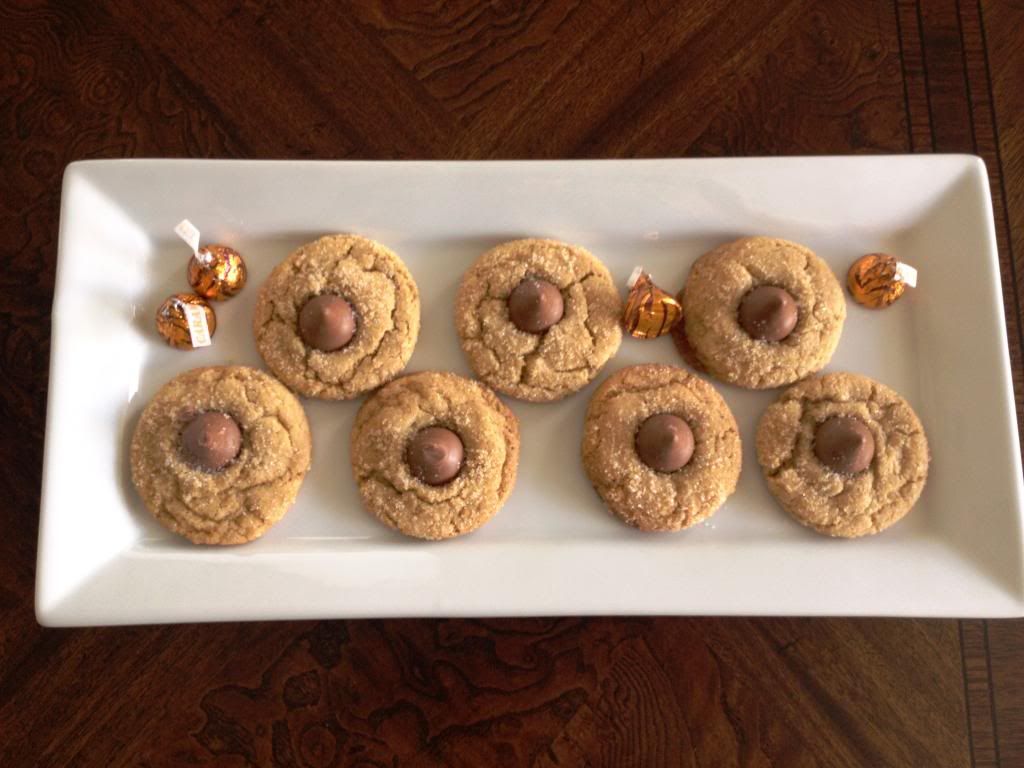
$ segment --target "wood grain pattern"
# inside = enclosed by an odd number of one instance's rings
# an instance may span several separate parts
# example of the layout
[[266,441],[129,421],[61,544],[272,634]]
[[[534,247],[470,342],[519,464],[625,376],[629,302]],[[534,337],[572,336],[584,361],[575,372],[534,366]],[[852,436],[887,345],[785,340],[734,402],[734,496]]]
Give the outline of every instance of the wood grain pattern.
[[61,171],[70,160],[96,157],[451,158],[722,155],[972,151],[985,158],[992,186],[1018,406],[1023,388],[1021,299],[1024,276],[1024,6],[1017,0],[948,0],[669,2],[503,0],[498,2],[264,3],[190,0],[180,4],[98,3],[16,0],[0,5],[0,350],[0,495],[0,765],[198,766],[1024,766],[1024,622],[681,618],[316,622],[57,631],[38,628],[31,612]]
[[[976,130],[993,140],[986,146],[1001,255],[1014,267],[1012,292],[1016,302],[1018,329],[1021,321],[1020,307],[1024,280],[1024,125],[1024,53],[1020,31],[1024,26],[1024,3],[984,1],[968,8],[977,19],[988,82],[980,82],[978,88],[988,107],[983,116],[989,122],[984,125],[976,120]],[[1024,621],[987,622],[985,639],[989,655],[991,705],[999,759],[1003,766],[1024,765]],[[1021,367],[1019,356],[1015,361],[1018,417],[1023,411],[1021,403]]]

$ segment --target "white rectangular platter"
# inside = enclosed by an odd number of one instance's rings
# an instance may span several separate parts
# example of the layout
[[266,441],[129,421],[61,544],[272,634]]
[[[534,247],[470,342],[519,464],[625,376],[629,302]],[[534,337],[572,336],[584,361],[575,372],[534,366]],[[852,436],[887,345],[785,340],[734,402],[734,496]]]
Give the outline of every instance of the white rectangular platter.
[[[46,626],[325,617],[592,614],[757,614],[942,616],[1018,616],[1024,614],[1021,465],[989,191],[983,162],[970,156],[897,156],[893,157],[521,162],[292,162],[149,160],[84,162],[68,166],[63,187],[38,564],[37,617]],[[579,453],[585,407],[595,385],[557,404],[509,403],[521,422],[522,453],[517,486],[502,512],[476,533],[440,544],[406,540],[363,512],[349,469],[348,435],[359,403],[305,402],[314,437],[314,461],[294,508],[263,539],[237,548],[196,547],[153,522],[132,488],[125,459],[131,431],[144,404],[166,380],[193,366],[260,363],[249,326],[259,284],[292,249],[325,233],[356,231],[391,246],[408,264],[422,295],[422,330],[409,370],[445,369],[469,375],[453,326],[453,302],[460,275],[482,251],[502,241],[524,236],[554,237],[584,245],[608,265],[620,286],[640,263],[670,292],[680,287],[693,260],[718,243],[747,234],[776,235],[806,244],[827,260],[841,281],[854,258],[872,251],[890,251],[920,270],[919,286],[886,311],[867,311],[851,301],[843,337],[828,370],[858,371],[892,386],[906,397],[922,418],[934,454],[928,484],[912,514],[882,535],[849,541],[827,539],[797,525],[775,504],[763,482],[752,448],[756,419],[777,394],[717,385],[737,417],[745,448],[739,489],[709,522],[678,534],[643,534],[609,516],[583,474]],[[171,230],[185,216],[201,228],[204,242],[228,243],[244,253],[251,283],[238,297],[217,306],[218,328],[212,347],[185,353],[166,347],[154,331],[154,310],[167,294],[187,289],[185,267],[189,252]],[[682,364],[668,336],[649,343],[628,339],[598,379],[625,365],[651,361]]]

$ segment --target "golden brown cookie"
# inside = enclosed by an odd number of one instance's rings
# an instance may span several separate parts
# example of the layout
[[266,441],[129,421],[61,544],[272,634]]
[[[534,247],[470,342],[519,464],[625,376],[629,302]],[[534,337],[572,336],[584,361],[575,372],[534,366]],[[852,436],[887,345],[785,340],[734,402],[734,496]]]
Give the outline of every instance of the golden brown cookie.
[[[518,399],[540,402],[557,400],[585,387],[616,352],[621,342],[621,301],[607,268],[585,249],[552,240],[526,239],[501,244],[482,255],[463,276],[456,304],[456,327],[470,365],[478,377],[495,389]],[[520,305],[515,303],[526,286],[539,283],[553,295],[523,296]],[[525,317],[519,326],[514,320],[510,305]]]
[[[850,373],[835,373],[809,379],[786,390],[760,419],[756,437],[757,456],[770,490],[785,510],[799,522],[829,536],[854,537],[881,532],[907,514],[917,500],[925,484],[929,461],[929,449],[922,425],[909,404],[893,390],[866,377]],[[848,422],[869,433],[861,436],[849,434],[831,438],[833,451],[822,443],[830,438],[821,425]]]
[[[588,405],[582,447],[583,464],[589,479],[609,509],[629,525],[648,531],[673,531],[687,528],[711,516],[736,488],[741,466],[741,444],[735,419],[724,400],[710,384],[678,367],[648,363],[617,371],[600,385]],[[685,465],[674,471],[655,470],[645,459],[643,436],[651,421],[664,415],[676,416],[687,424],[692,438],[692,454]],[[659,454],[660,459],[680,458],[673,449]]]
[[[418,289],[403,262],[385,246],[354,234],[328,235],[298,248],[275,268],[260,290],[254,318],[254,331],[258,350],[271,371],[289,387],[302,395],[326,399],[352,399],[396,377],[409,361],[418,336],[420,320]],[[300,324],[308,303],[321,297],[346,300],[355,332],[340,348],[318,348],[310,343]]]
[[[181,374],[164,385],[145,408],[134,431],[130,452],[131,477],[148,510],[164,526],[198,544],[240,544],[259,537],[283,516],[295,499],[311,461],[311,435],[301,403],[278,381],[261,370],[240,366],[198,368]],[[216,456],[227,464],[218,470],[203,469],[186,443],[186,434],[194,431],[202,415],[214,415],[234,424],[241,442],[236,456]],[[211,432],[198,438],[198,446],[207,447]]]
[[[407,535],[432,541],[472,532],[490,519],[510,495],[515,481],[519,452],[518,420],[487,386],[451,373],[423,372],[400,377],[371,396],[360,408],[352,432],[352,467],[365,507],[381,521]],[[414,472],[416,441],[423,431],[440,429],[457,435],[461,457],[455,472],[449,471],[453,464],[448,446],[429,443],[422,452],[438,460],[430,468],[440,471],[443,477],[428,477],[432,484]]]
[[[845,299],[840,285],[826,263],[805,246],[777,238],[747,237],[724,244],[699,258],[692,267],[681,295],[686,337],[695,354],[707,371],[721,380],[747,388],[762,389],[788,385],[820,370],[828,363],[838,343],[846,314]],[[745,329],[743,313],[752,306],[744,302],[757,296],[761,292],[780,289],[788,294],[790,317],[779,311],[771,318],[754,318],[761,331],[777,331],[778,341],[753,336],[749,322]],[[764,312],[778,308],[768,296]]]

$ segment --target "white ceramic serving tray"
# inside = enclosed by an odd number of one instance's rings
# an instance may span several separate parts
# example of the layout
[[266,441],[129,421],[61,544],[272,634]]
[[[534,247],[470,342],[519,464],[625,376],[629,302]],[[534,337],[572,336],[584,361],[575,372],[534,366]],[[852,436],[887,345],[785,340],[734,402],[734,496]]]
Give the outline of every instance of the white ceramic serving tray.
[[[1024,614],[1022,562],[1022,474],[989,191],[983,162],[971,156],[874,157],[544,162],[287,162],[151,160],[76,162],[64,173],[36,596],[37,617],[46,626],[323,617],[589,614],[754,614],[951,616],[1018,616]],[[842,340],[828,370],[850,370],[874,377],[904,394],[923,420],[934,456],[928,483],[913,513],[883,535],[852,541],[826,539],[792,522],[768,494],[752,451],[756,419],[778,392],[751,392],[716,383],[737,417],[745,448],[739,489],[709,522],[678,534],[645,534],[624,526],[606,512],[583,473],[578,451],[585,407],[595,385],[555,405],[510,404],[521,422],[522,456],[515,491],[502,511],[477,533],[433,544],[402,538],[363,513],[349,468],[349,431],[359,403],[305,402],[314,436],[314,465],[291,512],[260,541],[234,548],[196,547],[152,521],[131,486],[125,454],[139,412],[161,384],[191,366],[260,363],[249,327],[258,288],[273,266],[297,246],[325,233],[356,231],[389,245],[406,261],[422,293],[422,331],[409,370],[446,369],[469,375],[453,326],[453,301],[460,276],[478,255],[501,240],[543,235],[582,244],[606,262],[620,286],[639,263],[671,292],[680,287],[693,260],[718,243],[750,233],[780,236],[810,245],[843,281],[848,264],[865,252],[890,251],[920,270],[919,286],[886,311],[868,311],[851,302]],[[228,243],[244,253],[251,283],[237,298],[217,305],[218,327],[212,347],[188,353],[167,348],[154,331],[154,310],[166,295],[186,289],[187,249],[171,230],[185,216],[202,229],[203,241]],[[628,339],[598,380],[622,366],[649,361],[681,364],[668,336],[650,343]]]

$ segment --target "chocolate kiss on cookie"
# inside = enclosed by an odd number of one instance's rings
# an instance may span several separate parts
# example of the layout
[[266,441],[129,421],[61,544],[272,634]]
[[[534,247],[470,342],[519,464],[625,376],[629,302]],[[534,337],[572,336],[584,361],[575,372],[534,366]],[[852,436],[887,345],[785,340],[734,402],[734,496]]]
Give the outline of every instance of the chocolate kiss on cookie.
[[863,422],[855,418],[840,416],[834,416],[819,424],[815,431],[814,444],[814,453],[820,461],[835,472],[851,475],[861,472],[869,467],[875,452],[875,442],[872,433]]
[[324,352],[336,351],[346,346],[355,334],[356,326],[355,314],[349,302],[337,295],[326,294],[310,298],[303,306],[299,315],[299,325],[300,335],[307,345]]
[[216,472],[222,469],[237,457],[241,447],[241,432],[237,423],[229,414],[212,411],[199,414],[183,430],[181,438],[182,448],[191,463],[197,468],[207,472]]
[[443,427],[434,426],[421,429],[411,440],[407,450],[406,460],[414,476],[429,485],[443,485],[454,479],[460,472],[464,457],[464,447],[460,438],[455,432]]
[[752,338],[770,342],[778,342],[789,336],[795,327],[799,316],[797,305],[791,294],[781,287],[763,285],[754,288],[742,299],[739,309],[739,323]]
[[508,298],[508,307],[510,319],[517,328],[525,332],[539,334],[556,324],[562,319],[564,311],[564,303],[562,295],[558,287],[548,281],[535,278],[526,278],[517,285]]
[[692,457],[694,449],[694,438],[692,430],[685,420],[673,414],[661,413],[647,418],[638,431],[635,442],[637,452],[643,462],[656,471],[670,473],[678,470],[687,465]]

